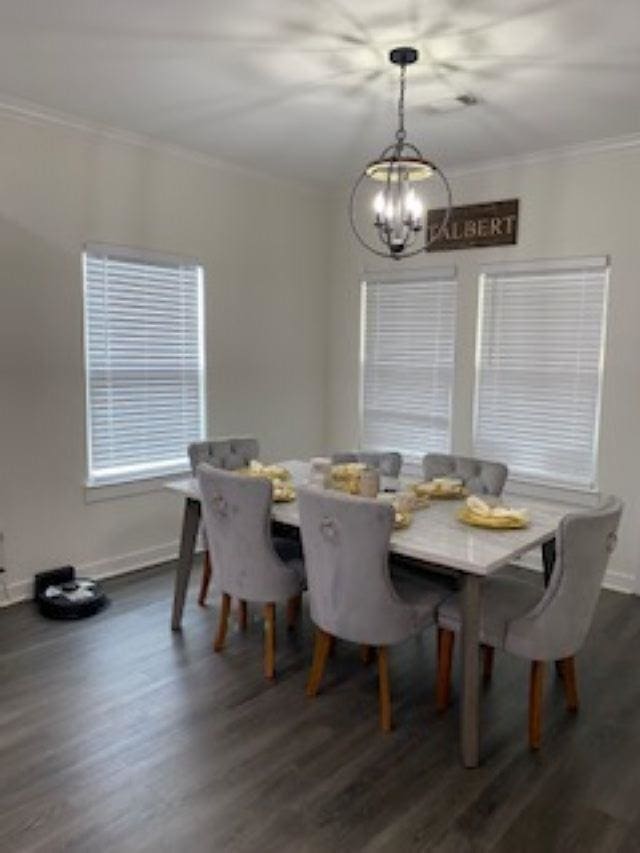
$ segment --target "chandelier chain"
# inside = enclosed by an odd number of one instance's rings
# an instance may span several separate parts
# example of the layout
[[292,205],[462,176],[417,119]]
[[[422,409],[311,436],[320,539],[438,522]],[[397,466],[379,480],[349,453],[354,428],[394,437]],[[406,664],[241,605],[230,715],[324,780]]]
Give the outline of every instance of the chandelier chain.
[[406,132],[404,124],[405,116],[405,100],[406,78],[406,65],[401,65],[400,78],[400,91],[398,105],[398,129],[396,133],[396,140],[401,146],[406,137]]

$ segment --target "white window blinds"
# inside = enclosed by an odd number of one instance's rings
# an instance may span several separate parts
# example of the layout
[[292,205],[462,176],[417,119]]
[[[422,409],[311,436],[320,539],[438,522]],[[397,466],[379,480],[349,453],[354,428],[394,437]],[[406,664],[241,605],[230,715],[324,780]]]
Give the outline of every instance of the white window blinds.
[[377,280],[364,283],[362,311],[363,329],[361,355],[361,444],[367,450],[398,450],[409,460],[416,460],[429,451],[448,451],[450,446],[451,411],[454,370],[457,285],[453,270],[437,276],[408,281]]
[[125,254],[88,250],[84,256],[85,324],[89,484],[125,481],[166,474],[187,468],[187,443],[203,437],[205,420],[202,269],[197,264],[129,257]]
[[605,259],[583,259],[531,268],[488,272],[483,276],[480,301],[475,412],[475,452],[480,456],[505,462],[516,477],[588,489],[595,487],[598,437],[599,407],[603,365],[607,286],[607,264]]

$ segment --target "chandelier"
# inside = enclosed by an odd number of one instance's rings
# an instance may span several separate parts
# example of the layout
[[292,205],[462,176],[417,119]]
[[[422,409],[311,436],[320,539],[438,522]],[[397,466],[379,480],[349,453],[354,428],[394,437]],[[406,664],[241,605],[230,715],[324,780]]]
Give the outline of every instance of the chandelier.
[[[398,126],[394,143],[383,150],[378,159],[368,164],[358,178],[351,192],[349,214],[352,229],[359,242],[367,249],[377,255],[397,260],[418,255],[438,240],[448,224],[452,203],[450,186],[443,172],[432,162],[426,159],[418,148],[407,140],[405,126],[405,106],[406,68],[417,61],[419,54],[413,47],[397,47],[388,54],[392,64],[400,66],[400,92],[398,104]],[[426,216],[428,202],[431,208],[438,206],[444,209],[444,214],[433,227],[427,229]]]

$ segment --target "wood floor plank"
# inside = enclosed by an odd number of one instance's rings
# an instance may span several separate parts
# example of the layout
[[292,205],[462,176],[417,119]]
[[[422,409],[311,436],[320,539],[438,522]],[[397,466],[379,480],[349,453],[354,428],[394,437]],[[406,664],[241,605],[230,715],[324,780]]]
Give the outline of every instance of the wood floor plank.
[[578,716],[566,714],[561,683],[550,670],[544,702],[544,739],[539,755],[531,755],[526,746],[528,668],[526,662],[498,654],[494,678],[482,693],[484,763],[478,770],[464,771],[458,761],[459,672],[454,665],[451,709],[439,716],[435,708],[436,640],[433,631],[389,651],[393,680],[395,731],[384,735],[379,731],[377,672],[361,664],[359,648],[345,642],[327,664],[320,694],[311,701],[305,694],[314,630],[305,607],[296,632],[286,632],[284,607],[278,617],[278,682],[270,684],[262,675],[262,621],[252,618],[245,633],[231,619],[224,653],[216,656],[210,646],[218,615],[218,598],[212,591],[207,609],[196,606],[198,577],[193,578],[181,635],[168,630],[173,570],[171,564],[107,582],[113,605],[97,617],[74,624],[43,621],[27,603],[0,611],[0,850],[13,851],[225,851],[484,850],[631,850],[638,837],[637,792],[640,782],[640,602],[634,598],[604,592],[588,644],[579,657],[581,710]]

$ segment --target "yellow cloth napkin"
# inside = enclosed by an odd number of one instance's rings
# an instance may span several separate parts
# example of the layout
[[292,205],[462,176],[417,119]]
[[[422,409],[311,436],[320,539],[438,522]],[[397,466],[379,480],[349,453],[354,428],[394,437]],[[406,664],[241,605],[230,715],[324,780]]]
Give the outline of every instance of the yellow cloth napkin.
[[486,518],[507,519],[512,519],[520,522],[525,523],[529,520],[529,515],[527,509],[519,509],[502,506],[492,506],[481,498],[473,495],[467,498],[466,505],[469,511],[477,516]]
[[339,481],[358,479],[366,467],[366,465],[362,463],[340,463],[332,466],[331,473],[334,480]]
[[272,480],[273,496],[274,501],[281,502],[293,501],[296,496],[295,490],[293,484],[289,481],[275,479]]
[[463,484],[459,478],[443,477],[440,477],[431,479],[431,483],[445,490],[453,490],[461,488]]
[[280,465],[265,465],[256,460],[252,460],[249,464],[247,472],[250,476],[263,477],[272,480],[287,481],[291,479],[291,474],[287,469]]

